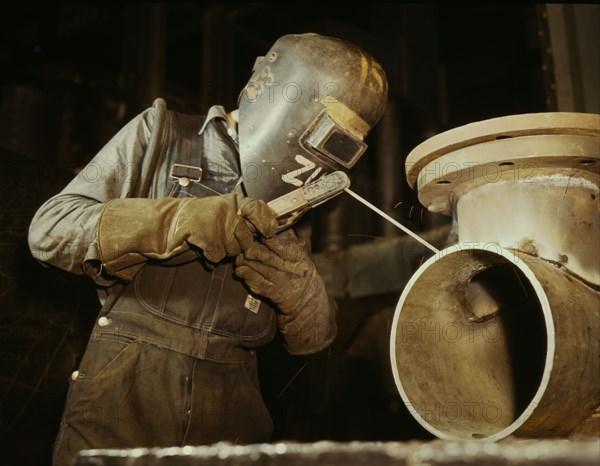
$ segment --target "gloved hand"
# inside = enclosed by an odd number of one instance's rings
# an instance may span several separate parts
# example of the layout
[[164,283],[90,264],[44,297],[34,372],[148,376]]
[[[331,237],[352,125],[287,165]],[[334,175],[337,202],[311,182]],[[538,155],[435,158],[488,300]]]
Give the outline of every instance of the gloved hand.
[[291,353],[297,355],[314,353],[328,346],[336,336],[337,330],[336,318],[337,306],[327,293],[322,279],[317,270],[304,241],[300,239],[289,229],[274,237],[260,242],[254,242],[236,258],[236,275],[243,279],[253,292],[272,301],[281,312],[278,316],[278,325],[283,336],[287,350]]
[[97,239],[100,256],[103,266],[111,275],[130,280],[148,259],[165,260],[194,247],[201,249],[207,259],[212,262],[218,262],[226,256],[235,256],[252,244],[256,233],[264,237],[274,236],[278,225],[275,215],[265,202],[244,197],[236,193],[202,198],[176,198],[154,199],[122,198],[109,201],[102,210],[97,228]]

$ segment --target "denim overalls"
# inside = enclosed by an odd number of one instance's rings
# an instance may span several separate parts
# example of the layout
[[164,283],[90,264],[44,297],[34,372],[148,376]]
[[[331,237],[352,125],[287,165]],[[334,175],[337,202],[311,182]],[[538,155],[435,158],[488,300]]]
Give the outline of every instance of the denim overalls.
[[[271,341],[276,333],[276,316],[273,308],[251,295],[243,283],[233,275],[233,259],[227,259],[215,266],[206,262],[196,252],[189,251],[164,263],[147,263],[131,282],[116,284],[112,289],[100,312],[78,371],[74,372],[60,429],[54,449],[53,466],[67,465],[82,448],[122,448],[206,444],[224,440],[238,443],[269,442],[272,432],[272,421],[261,397],[257,373],[255,349]],[[203,121],[199,117],[175,113],[155,104],[161,124],[153,132],[146,156],[156,158],[156,167],[167,167],[168,175],[157,172],[152,180],[142,180],[137,190],[140,197],[205,197],[239,190],[240,172],[235,148],[221,119],[212,120],[198,133]],[[204,151],[210,141],[211,152]]]

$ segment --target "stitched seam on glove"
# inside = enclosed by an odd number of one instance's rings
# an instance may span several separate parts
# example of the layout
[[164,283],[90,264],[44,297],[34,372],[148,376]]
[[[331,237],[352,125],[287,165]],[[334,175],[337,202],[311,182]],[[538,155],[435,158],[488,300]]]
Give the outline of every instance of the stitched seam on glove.
[[[163,245],[164,252],[168,252],[167,250],[169,245],[173,245],[173,249],[176,249],[182,245],[174,244],[175,237],[175,233],[179,225],[180,218],[185,210],[188,206],[194,199],[186,199],[179,201],[180,205],[178,207],[176,216],[173,219],[170,224],[166,239],[166,244]],[[186,232],[186,236],[189,236],[189,232]]]

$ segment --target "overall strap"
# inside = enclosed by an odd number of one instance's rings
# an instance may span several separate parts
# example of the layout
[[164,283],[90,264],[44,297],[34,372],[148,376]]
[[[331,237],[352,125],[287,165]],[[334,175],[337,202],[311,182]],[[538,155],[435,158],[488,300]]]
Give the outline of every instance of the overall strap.
[[228,136],[221,120],[216,118],[199,133],[199,129],[203,126],[206,117],[186,114],[175,112],[170,112],[170,132],[171,138],[168,151],[168,164],[167,197],[194,197],[199,198],[229,193],[239,184],[240,176],[238,155],[234,144]]
[[206,175],[202,167],[203,157],[203,135],[199,131],[206,117],[198,115],[192,115],[175,112],[171,112],[171,129],[169,132],[171,139],[169,145],[169,182],[177,181],[181,186],[185,187],[199,183]]
[[203,147],[203,136],[198,134],[206,117],[199,115],[189,115],[169,110],[164,99],[158,98],[153,102],[154,117],[150,138],[147,145],[142,164],[142,175],[140,181],[135,190],[134,197],[162,198],[171,195],[174,182],[181,181],[182,185],[194,183],[202,171]]

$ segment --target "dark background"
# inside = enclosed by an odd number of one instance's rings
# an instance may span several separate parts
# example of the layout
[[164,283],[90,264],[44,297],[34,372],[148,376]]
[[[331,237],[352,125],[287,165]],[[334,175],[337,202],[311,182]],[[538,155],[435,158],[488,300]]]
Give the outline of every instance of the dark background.
[[[449,223],[447,218],[424,211],[404,179],[403,159],[418,143],[445,129],[492,117],[557,109],[543,3],[387,3],[341,4],[200,2],[144,3],[78,3],[34,4],[23,2],[11,5],[11,13],[3,13],[0,48],[0,456],[6,465],[47,465],[60,418],[70,373],[76,368],[99,306],[89,281],[38,265],[30,256],[26,242],[27,226],[38,206],[57,191],[133,116],[150,105],[156,97],[164,97],[173,110],[203,114],[214,103],[233,110],[239,90],[245,85],[256,56],[263,55],[279,36],[290,33],[315,32],[344,38],[365,47],[382,63],[389,80],[390,100],[385,117],[366,142],[371,146],[351,173],[353,189],[413,229],[420,231]],[[390,312],[401,290],[358,297],[338,296],[340,335],[331,350],[308,359],[285,356],[276,342],[262,354],[263,391],[275,421],[275,439],[315,440],[406,440],[427,437],[405,410],[391,380],[385,355]],[[350,246],[398,234],[392,226],[352,200],[342,196],[315,212],[315,251],[342,251]]]

